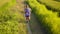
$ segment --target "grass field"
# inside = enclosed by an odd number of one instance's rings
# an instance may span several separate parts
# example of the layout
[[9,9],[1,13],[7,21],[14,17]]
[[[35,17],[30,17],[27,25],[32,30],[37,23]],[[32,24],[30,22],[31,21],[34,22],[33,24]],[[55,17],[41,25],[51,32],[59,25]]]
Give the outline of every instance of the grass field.
[[53,0],[59,2],[60,2],[60,0]]
[[[52,12],[52,10],[48,10],[45,6],[46,5],[41,4],[38,2],[36,1],[38,0],[29,0],[27,1],[28,5],[32,8],[32,11],[37,17],[40,22],[39,22],[44,28],[45,30],[46,28],[46,34],[60,34],[60,18],[58,18],[57,13],[58,12]],[[36,4],[36,5],[35,6],[35,4]]]
[[47,7],[58,11],[59,9],[60,11],[60,2],[56,2],[60,0],[37,0],[40,2],[46,5],[47,6],[49,6]]
[[[18,34],[18,26],[17,28],[18,24],[18,19],[16,22],[16,20],[18,17],[17,18],[18,14],[18,13],[11,11],[10,8],[16,4],[16,1],[15,0],[11,1],[13,0],[0,0],[1,4],[0,2],[0,34]],[[13,16],[14,16],[14,17],[13,18]]]
[[[0,0],[0,34],[19,34],[17,33],[22,34],[26,34],[26,23],[24,23],[24,19],[23,14],[22,14],[18,12],[23,12],[18,9],[20,8],[17,8],[16,4],[17,6],[16,0]],[[21,21],[21,22],[20,23],[20,21]]]

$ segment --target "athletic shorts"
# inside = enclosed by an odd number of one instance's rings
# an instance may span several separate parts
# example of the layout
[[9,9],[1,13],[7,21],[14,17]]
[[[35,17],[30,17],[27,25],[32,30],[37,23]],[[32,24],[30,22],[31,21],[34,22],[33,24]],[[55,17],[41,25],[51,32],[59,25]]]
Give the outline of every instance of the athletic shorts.
[[25,17],[29,17],[29,15],[25,14]]
[[25,17],[29,17],[29,15],[25,15]]

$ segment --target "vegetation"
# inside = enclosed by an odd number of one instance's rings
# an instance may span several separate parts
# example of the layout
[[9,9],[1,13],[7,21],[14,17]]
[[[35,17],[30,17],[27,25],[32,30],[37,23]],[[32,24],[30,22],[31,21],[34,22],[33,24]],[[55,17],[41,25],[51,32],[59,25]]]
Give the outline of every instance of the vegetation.
[[56,2],[60,0],[55,1],[57,0],[38,0],[40,3],[45,4],[48,8],[58,11],[59,10],[60,12],[60,2]]
[[60,0],[53,0],[59,2],[60,2]]
[[[18,12],[14,12],[9,9],[16,4],[16,0],[0,0],[1,4],[0,2],[0,34],[18,34],[18,24],[19,16]],[[18,16],[18,17],[17,18],[17,16]]]
[[32,11],[36,16],[44,28],[46,29],[47,33],[48,34],[60,34],[60,18],[58,18],[57,13],[58,12],[54,12],[51,10],[49,10],[45,7],[46,6],[40,3],[36,1],[38,0],[27,0],[27,2],[32,9]]

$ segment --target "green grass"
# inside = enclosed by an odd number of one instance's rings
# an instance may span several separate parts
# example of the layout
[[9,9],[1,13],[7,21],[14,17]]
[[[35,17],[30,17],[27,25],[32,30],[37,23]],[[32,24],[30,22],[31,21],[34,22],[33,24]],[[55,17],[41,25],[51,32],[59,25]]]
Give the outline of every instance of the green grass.
[[32,9],[32,11],[36,16],[40,22],[38,22],[42,24],[41,25],[45,28],[47,32],[45,33],[50,34],[60,34],[60,18],[58,18],[57,13],[58,12],[54,12],[50,10],[49,10],[44,6],[46,5],[41,4],[38,2],[36,1],[38,0],[27,0],[27,2]]
[[[0,10],[2,10],[7,9],[15,4],[16,4],[16,0],[4,0],[0,1],[1,2],[0,5]],[[3,1],[3,2],[2,3],[2,1]]]
[[[17,11],[15,11],[11,10],[13,6],[17,5],[16,4],[16,0],[0,0],[0,34],[18,34],[18,33],[22,34],[26,34],[25,30],[26,32],[26,29],[24,29],[26,26],[26,24],[18,24],[23,22],[20,22],[21,19],[24,19],[22,15]],[[13,9],[16,10],[16,9],[17,8]],[[17,26],[20,25],[22,26]],[[24,26],[25,26],[25,27],[24,28]],[[20,27],[20,28],[19,29],[19,27]],[[19,32],[19,30],[20,30],[20,31]]]
[[39,2],[44,4],[50,8],[58,11],[59,9],[60,11],[60,2],[56,2],[59,0],[56,1],[52,0],[38,0]]
[[53,0],[59,2],[60,2],[60,0]]
[[14,6],[16,4],[16,0],[0,0],[1,4],[0,2],[0,34],[18,34],[18,23],[19,25],[18,21],[19,17],[16,17],[20,15],[16,12],[11,11],[10,8]]
[[20,23],[19,29],[19,31],[20,29],[19,34],[27,34],[28,33],[26,25],[26,23]]

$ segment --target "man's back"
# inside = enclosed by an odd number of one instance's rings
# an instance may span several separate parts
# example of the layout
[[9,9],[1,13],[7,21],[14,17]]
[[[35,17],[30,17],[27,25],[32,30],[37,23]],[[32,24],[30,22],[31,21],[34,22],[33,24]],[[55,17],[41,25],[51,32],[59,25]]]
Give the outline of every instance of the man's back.
[[31,9],[30,8],[26,8],[25,10],[25,14],[28,15],[32,14],[31,13]]

